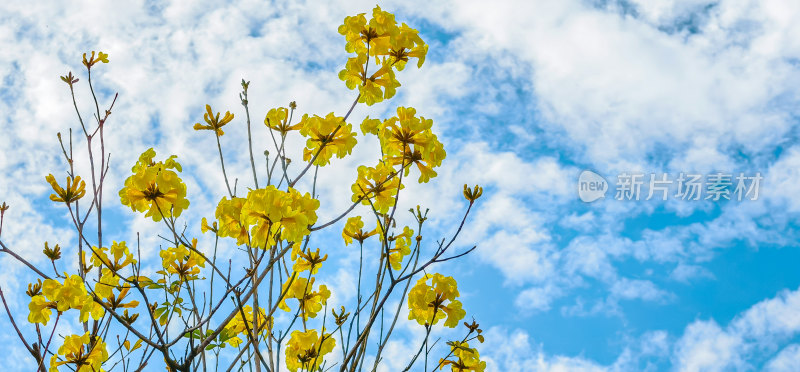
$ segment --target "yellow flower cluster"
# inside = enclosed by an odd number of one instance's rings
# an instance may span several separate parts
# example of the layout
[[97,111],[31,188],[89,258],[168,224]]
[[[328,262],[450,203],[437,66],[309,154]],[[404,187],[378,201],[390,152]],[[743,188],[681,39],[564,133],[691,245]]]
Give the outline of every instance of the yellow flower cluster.
[[379,233],[377,228],[371,231],[367,232],[363,231],[364,224],[360,216],[349,217],[343,230],[342,236],[344,240],[346,245],[352,244],[353,239],[357,240],[361,243],[368,238]]
[[[349,89],[354,89],[358,87],[360,95],[359,102],[371,105],[394,96],[400,84],[395,77],[395,70],[402,71],[410,58],[418,58],[417,67],[421,67],[424,62],[429,46],[418,36],[418,30],[411,28],[404,23],[398,25],[393,14],[382,10],[377,5],[373,10],[371,19],[367,20],[363,13],[358,15],[345,17],[344,21],[338,30],[341,35],[345,36],[346,42],[345,48],[347,52],[356,54],[356,56],[349,58],[344,69],[340,71],[339,78],[344,81]],[[375,63],[379,66],[375,72],[368,76],[368,60],[371,56],[375,58]]]
[[401,183],[396,171],[389,165],[385,162],[381,162],[375,167],[359,166],[357,180],[351,187],[353,194],[351,199],[354,203],[360,201],[365,205],[372,205],[378,213],[385,214],[394,204],[394,199],[398,191],[404,187]]
[[130,206],[133,211],[146,212],[145,217],[150,217],[157,222],[163,217],[180,216],[181,212],[189,206],[189,202],[186,198],[186,186],[173,169],[181,172],[181,166],[175,159],[174,155],[163,162],[154,163],[152,159],[157,155],[151,147],[142,154],[132,169],[133,175],[127,178],[119,194],[123,205]]
[[451,372],[483,372],[486,367],[486,362],[480,360],[480,356],[476,348],[470,348],[467,342],[454,341],[456,342],[449,342],[453,356],[458,360],[450,360],[440,359],[440,369],[448,365],[451,367]]
[[50,199],[55,202],[62,202],[68,204],[76,201],[85,195],[85,183],[78,175],[74,179],[71,177],[67,177],[66,182],[66,187],[62,188],[56,181],[54,175],[50,174],[46,178],[46,179],[56,193],[50,195]]
[[160,256],[162,259],[162,266],[165,270],[158,271],[158,273],[166,275],[177,274],[182,281],[194,280],[198,279],[198,275],[200,272],[200,268],[205,268],[205,260],[201,255],[196,252],[197,248],[197,238],[192,239],[192,250],[182,244],[175,247],[160,250]]
[[[438,174],[432,169],[440,166],[446,155],[443,145],[432,131],[432,120],[416,115],[416,110],[411,107],[398,107],[396,116],[383,121],[382,123],[376,119],[365,119],[361,126],[362,132],[377,135],[380,140],[385,161],[392,165],[407,165],[414,163],[420,171],[419,183],[427,182]],[[410,168],[406,168],[404,175],[408,175]]]
[[300,317],[305,321],[309,318],[315,318],[317,313],[321,311],[331,294],[326,285],[320,285],[317,291],[313,291],[315,277],[308,280],[296,274],[293,281],[291,277],[283,284],[282,289],[286,294],[279,305],[279,308],[287,312],[291,310],[284,300],[289,299],[297,299],[299,303]]
[[265,125],[269,128],[277,131],[284,135],[292,130],[297,130],[302,127],[302,123],[300,123],[293,125],[289,122],[289,109],[282,107],[269,109],[264,121]]
[[53,309],[62,312],[72,309],[80,310],[80,321],[87,321],[90,315],[93,319],[98,320],[104,315],[104,308],[99,304],[94,302],[93,296],[89,295],[80,276],[76,275],[71,275],[66,277],[63,284],[53,279],[48,279],[43,282],[41,289],[42,293],[33,295],[29,304],[29,310],[28,321],[31,323],[38,323],[46,325],[51,315]]
[[224,126],[234,119],[234,114],[232,114],[228,111],[226,111],[225,115],[221,120],[219,111],[215,115],[210,105],[206,105],[206,113],[204,113],[204,121],[207,123],[204,125],[199,123],[195,123],[193,127],[194,130],[213,130],[217,136],[221,136],[225,134],[222,128]]
[[118,271],[130,264],[135,264],[137,261],[130,252],[125,241],[117,242],[113,240],[110,250],[106,247],[98,248],[93,246],[91,261],[94,266],[100,268],[106,268],[110,267],[117,271]]
[[[246,332],[252,332],[254,328],[253,317],[254,319],[252,306],[247,305],[242,308],[243,311],[238,311],[234,317],[225,327],[228,339],[224,341],[234,347],[238,347],[243,340],[239,335],[243,335],[244,339],[247,339]],[[271,331],[273,324],[273,318],[271,317],[267,318],[265,310],[263,308],[259,308],[257,318],[257,322],[262,336],[268,335]],[[244,312],[244,317],[242,317],[242,312]]]
[[389,262],[394,270],[400,270],[404,257],[411,253],[410,247],[414,231],[405,225],[402,233],[398,235],[389,237],[389,240],[394,242],[394,247],[389,248]]
[[[257,247],[268,247],[275,244],[275,237],[278,233],[281,239],[294,242],[297,247],[304,237],[310,233],[308,227],[316,222],[317,218],[316,211],[319,207],[319,200],[313,199],[309,193],[301,194],[296,189],[290,188],[288,192],[282,191],[273,186],[268,186],[267,188],[251,190],[241,207],[241,216],[239,220],[244,227],[250,227],[250,245]],[[221,220],[220,231],[226,223]]]
[[[106,349],[106,345],[98,335],[93,337],[87,331],[83,336],[74,335],[70,335],[65,338],[63,344],[58,350],[58,352],[51,357],[50,372],[57,372],[59,366],[67,364],[75,365],[69,367],[71,371],[82,372],[100,372],[104,370],[100,366],[108,359],[109,355]],[[63,356],[63,360],[59,362],[59,356]]]
[[327,260],[328,256],[326,253],[323,257],[320,254],[320,249],[318,248],[313,253],[310,249],[306,252],[302,251],[299,252],[296,260],[293,266],[293,271],[299,273],[310,269],[311,275],[316,274],[324,261]]
[[[432,325],[437,324],[438,320],[446,318],[444,325],[453,328],[457,326],[459,320],[467,314],[462,308],[461,302],[456,299],[459,295],[456,282],[452,277],[446,277],[438,273],[434,274],[427,274],[420,278],[408,294],[409,320],[415,320],[422,325]],[[427,284],[428,279],[432,279],[432,285]]]
[[296,372],[299,369],[310,371],[315,371],[322,365],[324,355],[330,353],[335,346],[335,341],[330,334],[325,334],[323,329],[323,336],[319,336],[316,330],[312,329],[304,332],[297,330],[292,332],[285,351],[285,356],[287,368],[292,372]]
[[300,122],[300,134],[308,138],[306,142],[306,146],[303,152],[303,161],[310,161],[318,151],[320,153],[313,164],[321,166],[327,165],[334,154],[340,159],[351,153],[357,142],[355,136],[357,132],[352,132],[352,125],[344,122],[344,118],[335,116],[331,111],[325,118],[315,115],[310,118],[307,114],[303,116]]
[[[249,240],[247,227],[241,221],[242,207],[246,200],[245,198],[233,197],[230,199],[223,197],[219,202],[216,209],[215,216],[219,222],[217,233],[219,237],[230,237],[237,240],[237,245],[241,245],[246,244]],[[205,221],[205,228],[201,227],[204,232],[210,230]]]

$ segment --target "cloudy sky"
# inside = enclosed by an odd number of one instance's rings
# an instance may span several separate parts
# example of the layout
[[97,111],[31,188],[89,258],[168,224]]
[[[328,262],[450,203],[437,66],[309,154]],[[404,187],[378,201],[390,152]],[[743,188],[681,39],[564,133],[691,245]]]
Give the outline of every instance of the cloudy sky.
[[[405,206],[420,204],[431,209],[431,239],[451,234],[465,206],[460,190],[464,183],[483,185],[485,191],[455,249],[479,248],[466,259],[439,266],[439,271],[458,279],[465,307],[484,327],[488,340],[480,348],[492,371],[626,370],[800,370],[800,252],[798,246],[800,201],[800,94],[800,3],[788,0],[583,0],[494,2],[464,1],[390,1],[379,4],[419,31],[430,47],[427,61],[419,71],[411,66],[397,75],[403,87],[392,101],[355,108],[352,118],[391,116],[397,106],[411,106],[433,121],[448,154],[437,178],[427,185],[409,187]],[[197,235],[199,217],[210,216],[225,187],[219,174],[214,137],[191,130],[207,103],[237,115],[223,139],[228,170],[245,189],[250,176],[239,81],[249,80],[257,149],[266,149],[268,136],[260,123],[268,109],[296,100],[300,114],[344,113],[355,95],[335,76],[347,60],[343,38],[335,31],[345,16],[370,11],[375,3],[359,1],[307,2],[301,1],[163,2],[9,1],[0,5],[0,200],[10,204],[1,241],[35,263],[46,264],[41,252],[44,240],[72,248],[76,237],[66,223],[64,210],[48,202],[47,173],[65,174],[55,133],[79,129],[66,85],[57,77],[71,71],[78,76],[79,107],[91,113],[79,56],[86,51],[103,50],[112,62],[98,67],[95,77],[101,100],[120,94],[105,136],[113,157],[106,195],[114,195],[140,153],[153,146],[161,158],[174,153],[184,165],[192,205],[184,218]],[[761,176],[757,200],[682,200],[673,181],[666,200],[647,198],[651,173],[675,181],[681,173],[707,176],[717,174],[738,175]],[[347,207],[356,165],[375,163],[374,143],[359,137],[362,150],[319,171],[322,220]],[[144,257],[157,258],[158,226],[134,215],[109,196],[107,232],[116,239],[133,239],[141,231]],[[332,257],[325,279],[340,301],[353,300],[354,254],[331,237],[324,247]],[[14,312],[27,315],[26,285],[35,277],[9,256],[0,256],[0,283]],[[578,199],[578,175],[588,168],[605,179],[609,189],[605,197],[587,204]],[[387,357],[387,372],[398,367],[421,334],[412,324],[402,327]],[[0,364],[22,372],[27,357],[14,334],[0,334]],[[615,196],[622,174],[644,174],[640,200],[619,200]],[[9,321],[2,315],[0,329],[9,330]]]

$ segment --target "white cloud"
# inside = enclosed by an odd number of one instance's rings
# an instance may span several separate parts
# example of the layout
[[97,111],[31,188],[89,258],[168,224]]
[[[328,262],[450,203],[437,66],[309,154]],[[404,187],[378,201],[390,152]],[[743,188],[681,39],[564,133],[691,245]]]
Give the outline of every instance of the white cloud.
[[790,344],[784,348],[772,359],[766,364],[764,370],[774,372],[788,372],[800,370],[800,344]]

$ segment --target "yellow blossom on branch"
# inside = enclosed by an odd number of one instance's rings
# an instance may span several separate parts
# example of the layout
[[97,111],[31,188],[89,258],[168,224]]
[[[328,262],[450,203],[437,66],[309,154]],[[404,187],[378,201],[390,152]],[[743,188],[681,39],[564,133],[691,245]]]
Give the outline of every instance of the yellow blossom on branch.
[[265,125],[269,128],[277,131],[283,135],[293,130],[299,130],[302,126],[301,122],[293,125],[289,122],[289,110],[284,107],[270,109],[267,114],[264,121]]
[[[444,325],[451,328],[457,326],[459,320],[467,314],[462,308],[461,302],[456,299],[459,295],[456,282],[452,277],[446,277],[438,273],[434,274],[427,274],[418,280],[414,287],[409,291],[408,298],[409,313],[408,320],[415,320],[422,325],[434,325],[441,319],[446,318]],[[432,285],[427,283],[430,278],[432,281]]]
[[180,216],[183,210],[189,207],[189,202],[186,198],[186,186],[173,169],[180,172],[181,168],[179,163],[174,160],[175,156],[170,157],[164,162],[153,163],[152,158],[156,155],[152,148],[141,155],[140,160],[131,170],[135,173],[126,179],[123,187],[119,192],[121,203],[130,207],[133,211],[146,212],[145,217],[150,217],[157,222],[164,217]]
[[[239,310],[231,321],[224,327],[227,333],[225,342],[234,347],[238,347],[243,340],[239,336],[249,332],[253,333],[255,325],[253,322],[254,316],[252,306],[246,305]],[[265,337],[270,333],[274,322],[272,317],[267,317],[264,308],[259,308],[256,320],[259,330],[258,334]],[[245,334],[244,338],[247,339]],[[244,312],[244,318],[242,315]]]
[[371,230],[373,231],[366,232],[363,230],[364,224],[360,216],[356,216],[348,218],[348,219],[343,230],[342,235],[346,245],[348,245],[352,243],[354,239],[362,243],[363,241],[372,236],[378,234],[378,228]]
[[204,119],[206,123],[205,125],[196,122],[192,129],[199,130],[213,130],[217,136],[221,136],[225,134],[221,128],[234,119],[234,115],[227,111],[222,119],[220,119],[220,112],[214,114],[210,106],[211,105],[206,105],[206,113],[204,113]]
[[86,53],[83,53],[83,59],[82,63],[89,69],[93,66],[98,62],[107,63],[109,62],[108,58],[108,54],[99,51],[97,57],[95,57],[95,51],[91,51],[91,55],[87,60]]
[[[389,237],[389,240],[394,242],[394,247],[388,249],[389,253],[389,263],[394,270],[400,270],[404,257],[411,253],[410,247],[414,231],[405,225],[402,233],[398,235]],[[384,257],[385,253],[383,253]]]
[[361,201],[363,205],[373,205],[378,213],[385,214],[394,204],[394,198],[399,190],[405,187],[401,184],[396,172],[391,166],[381,161],[376,167],[359,166],[358,171],[358,176],[356,182],[350,187],[353,194],[351,198],[353,202]]
[[313,290],[315,278],[307,279],[296,274],[294,278],[289,277],[282,287],[282,292],[286,292],[286,294],[280,303],[279,308],[285,311],[291,310],[284,300],[289,299],[297,299],[299,304],[300,312],[300,316],[304,321],[310,318],[315,318],[317,314],[321,311],[331,294],[326,285],[320,285],[317,291]]
[[46,177],[46,179],[56,193],[50,195],[50,199],[55,202],[71,203],[76,201],[85,195],[85,183],[78,175],[74,179],[71,177],[67,177],[66,182],[66,187],[62,188],[56,181],[54,176],[51,174]]
[[189,249],[185,245],[181,244],[176,247],[172,247],[161,250],[159,254],[162,259],[162,267],[165,269],[157,272],[166,275],[176,274],[184,281],[197,279],[201,268],[205,268],[205,259],[196,251],[197,240],[195,237],[192,241],[193,249]]
[[[242,222],[242,207],[247,199],[243,198],[233,197],[230,199],[223,197],[218,204],[215,213],[215,217],[219,220],[219,224],[217,232],[220,237],[230,237],[237,240],[237,245],[247,244],[249,240],[248,232],[246,227]],[[201,224],[201,230],[203,229]]]
[[250,227],[250,246],[265,248],[275,244],[275,236],[279,233],[281,239],[293,242],[299,245],[302,238],[310,233],[308,227],[316,222],[317,218],[316,211],[319,207],[319,200],[313,199],[309,193],[301,194],[296,189],[290,188],[288,192],[282,191],[273,186],[250,191],[241,209],[241,220],[245,227]]
[[316,330],[312,329],[304,332],[297,330],[292,332],[291,336],[287,344],[285,352],[286,366],[291,372],[295,372],[300,369],[308,371],[316,371],[323,363],[324,359],[324,355],[330,353],[335,346],[335,339],[329,334],[325,334],[323,329],[323,335],[319,336]]
[[468,342],[454,341],[447,344],[451,346],[452,355],[454,356],[455,360],[445,359],[440,359],[440,369],[450,365],[451,368],[451,372],[483,372],[486,367],[486,362],[480,360],[480,356],[477,349],[469,347]]
[[[432,168],[440,166],[446,155],[443,145],[431,130],[432,121],[421,116],[417,117],[415,108],[397,107],[397,116],[385,120],[378,134],[384,154],[384,159],[393,165],[400,165],[415,164],[420,172],[419,183],[427,182],[438,174]],[[404,174],[408,175],[411,168],[407,167]]]
[[64,365],[72,365],[69,369],[78,372],[97,372],[102,371],[101,366],[108,359],[109,355],[106,349],[106,345],[99,336],[92,336],[87,331],[83,336],[74,335],[70,335],[65,338],[63,344],[58,350],[58,352],[51,357],[50,372],[56,372],[59,366]]
[[344,122],[344,118],[335,116],[331,111],[325,118],[315,115],[312,118],[305,114],[298,125],[301,125],[300,134],[308,138],[306,142],[306,147],[303,153],[303,161],[310,161],[319,151],[319,154],[313,164],[322,166],[327,165],[334,154],[339,158],[343,158],[347,155],[351,153],[357,142],[355,137],[356,133],[352,131],[352,125]]

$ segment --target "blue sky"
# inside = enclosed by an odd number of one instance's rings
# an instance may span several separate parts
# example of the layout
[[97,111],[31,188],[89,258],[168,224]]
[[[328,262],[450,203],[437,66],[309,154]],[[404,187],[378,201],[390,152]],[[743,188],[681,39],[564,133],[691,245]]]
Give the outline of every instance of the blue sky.
[[[800,370],[800,252],[797,245],[800,180],[799,114],[800,52],[800,4],[784,0],[671,0],[590,1],[566,0],[557,2],[393,1],[379,4],[419,31],[431,48],[423,69],[408,68],[397,76],[403,85],[394,100],[354,110],[354,124],[364,117],[387,117],[398,106],[409,105],[433,121],[449,155],[433,183],[407,188],[417,203],[432,209],[432,236],[448,235],[465,207],[459,190],[464,183],[483,185],[485,191],[456,248],[479,247],[468,259],[441,265],[440,272],[457,277],[467,309],[486,329],[487,341],[481,349],[492,371],[630,371]],[[76,238],[64,222],[64,212],[50,204],[44,176],[63,166],[54,132],[77,128],[67,90],[58,77],[70,70],[79,74],[81,53],[95,49],[109,52],[111,63],[101,67],[97,78],[102,97],[120,91],[108,144],[114,151],[108,189],[118,189],[139,153],[152,146],[160,155],[175,154],[195,176],[186,179],[192,205],[185,217],[190,225],[209,215],[224,190],[210,137],[191,131],[207,104],[237,114],[234,124],[244,125],[237,94],[241,78],[250,79],[253,121],[259,124],[267,109],[296,100],[301,113],[344,112],[353,95],[335,75],[345,62],[344,41],[335,30],[345,16],[372,10],[372,2],[189,2],[169,5],[143,1],[114,4],[11,1],[0,6],[0,112],[0,199],[10,204],[1,240],[40,265],[43,239],[68,247]],[[764,175],[758,199],[739,202],[614,200],[613,184],[622,172],[669,174],[726,172]],[[366,149],[321,171],[322,217],[346,208],[355,166],[372,162],[375,155]],[[16,313],[26,312],[25,286],[34,277],[9,257],[1,256],[0,282]],[[340,301],[352,300],[353,288],[346,286],[356,255],[346,251],[322,273]],[[249,174],[245,130],[226,131],[226,167],[243,181]],[[138,231],[153,231],[152,223],[131,214],[111,199],[107,208],[117,239],[132,239]],[[595,170],[613,185],[606,198],[587,204],[578,199],[578,176],[583,169]],[[0,341],[10,352],[0,354],[0,364],[23,371],[23,350],[13,335],[0,335]],[[387,356],[387,371],[404,360],[409,348],[399,341]],[[156,259],[158,237],[143,237],[143,255]],[[338,224],[319,241],[338,253]],[[397,333],[413,344],[422,334],[410,324]],[[0,330],[10,327],[3,315]]]

